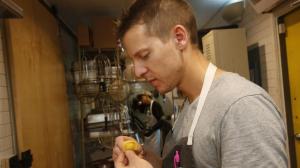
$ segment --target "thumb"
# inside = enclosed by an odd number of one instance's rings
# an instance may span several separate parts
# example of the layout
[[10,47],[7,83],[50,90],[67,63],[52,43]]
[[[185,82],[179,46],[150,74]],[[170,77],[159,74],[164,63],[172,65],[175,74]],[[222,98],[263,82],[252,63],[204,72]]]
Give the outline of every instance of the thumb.
[[121,152],[115,160],[114,163],[116,168],[121,168],[125,167],[125,164],[123,163],[125,158],[124,154],[122,153]]
[[136,153],[131,150],[127,150],[125,153],[126,156],[129,162],[129,164],[131,164],[135,162],[136,162],[137,158],[138,160],[139,158],[136,154]]

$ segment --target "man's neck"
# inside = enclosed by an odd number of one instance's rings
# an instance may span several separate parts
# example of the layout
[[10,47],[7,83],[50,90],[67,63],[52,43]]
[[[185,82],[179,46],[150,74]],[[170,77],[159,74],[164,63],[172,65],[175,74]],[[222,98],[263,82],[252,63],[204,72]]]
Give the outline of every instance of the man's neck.
[[191,102],[194,101],[199,95],[201,91],[206,71],[207,67],[208,67],[209,63],[204,57],[200,51],[196,50],[194,51],[193,51],[191,56],[187,59],[186,58],[184,73],[184,78],[182,79],[180,84],[178,88],[179,88],[188,99],[190,103]]

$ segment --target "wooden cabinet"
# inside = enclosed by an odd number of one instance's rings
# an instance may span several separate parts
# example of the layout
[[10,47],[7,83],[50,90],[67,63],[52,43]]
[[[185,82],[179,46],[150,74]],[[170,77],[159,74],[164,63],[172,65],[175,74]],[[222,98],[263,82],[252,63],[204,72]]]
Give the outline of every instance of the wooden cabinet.
[[80,25],[77,27],[77,31],[78,43],[80,47],[92,47],[94,45],[92,29],[89,27],[85,25]]
[[116,48],[116,42],[117,40],[115,32],[116,32],[116,26],[113,21],[113,18],[107,17],[97,17],[93,19],[93,23],[92,27],[94,43],[94,48],[100,48],[104,49],[105,48]]

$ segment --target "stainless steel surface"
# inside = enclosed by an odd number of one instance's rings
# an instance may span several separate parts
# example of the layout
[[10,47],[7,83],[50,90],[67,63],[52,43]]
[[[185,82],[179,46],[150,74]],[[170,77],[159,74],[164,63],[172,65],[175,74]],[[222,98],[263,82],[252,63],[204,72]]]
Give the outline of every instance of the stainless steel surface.
[[119,120],[119,113],[117,112],[113,113],[105,114],[92,114],[88,115],[87,119],[87,123],[90,124],[102,122],[105,122],[105,117],[107,117],[107,120],[108,122],[111,121]]

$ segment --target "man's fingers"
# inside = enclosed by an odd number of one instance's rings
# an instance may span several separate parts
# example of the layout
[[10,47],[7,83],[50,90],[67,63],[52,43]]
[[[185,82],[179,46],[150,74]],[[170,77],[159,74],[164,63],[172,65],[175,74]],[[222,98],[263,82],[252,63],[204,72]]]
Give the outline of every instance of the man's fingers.
[[114,163],[116,168],[126,168],[125,164],[124,163],[125,157],[123,153],[119,154],[114,160]]
[[124,158],[125,160],[125,155],[121,153],[121,154],[118,155],[116,159],[117,162],[123,162]]
[[139,157],[144,159],[145,155],[145,153],[143,149],[141,149],[141,150],[138,154]]
[[113,153],[117,154],[122,153],[123,153],[119,147],[118,146],[114,146],[113,151]]
[[138,155],[137,157],[136,153],[132,152],[134,151],[129,150],[125,152],[126,158],[128,159],[129,163],[134,163],[137,159]]
[[117,158],[119,156],[113,153],[112,155],[112,159],[115,161]]
[[113,160],[115,160],[118,156],[119,154],[124,153],[118,148],[120,147],[115,146],[113,149]]
[[129,153],[129,157],[133,159],[134,160],[130,160],[134,162],[135,162],[136,158],[135,160],[134,157],[139,157],[136,155],[138,154],[142,156],[143,150],[140,144],[136,152],[137,154],[134,153],[134,152],[130,150],[126,151],[125,150],[123,146],[125,141],[132,140],[132,141],[136,141],[134,138],[125,136],[120,136],[115,139],[115,144],[113,150],[113,152],[112,156],[116,167],[124,167],[129,164],[127,163],[129,162],[130,164],[129,158],[125,157],[125,153],[123,152]]

